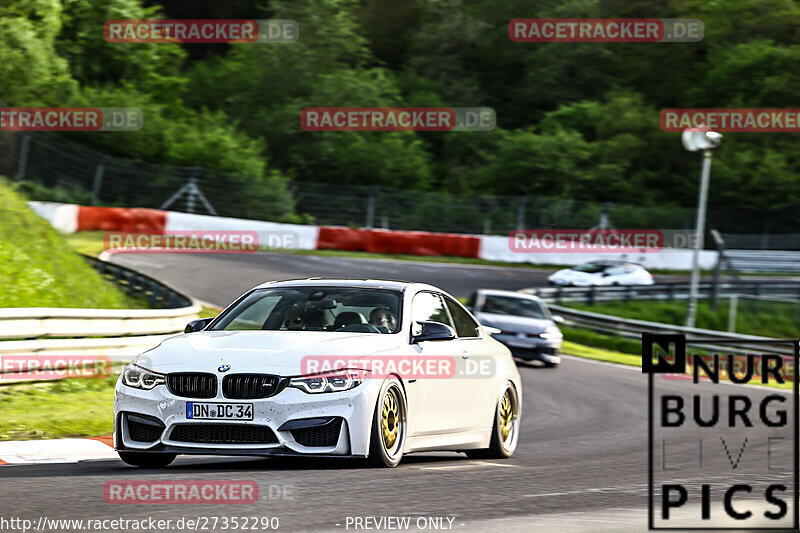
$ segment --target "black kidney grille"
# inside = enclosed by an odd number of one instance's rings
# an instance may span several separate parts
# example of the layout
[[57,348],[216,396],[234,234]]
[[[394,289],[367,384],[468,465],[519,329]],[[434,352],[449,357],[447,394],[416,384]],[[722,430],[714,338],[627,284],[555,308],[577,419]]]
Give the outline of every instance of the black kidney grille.
[[172,373],[167,375],[167,385],[170,392],[178,396],[193,398],[214,398],[217,394],[217,379],[214,374],[200,373]]
[[253,399],[264,398],[272,396],[280,390],[281,380],[279,376],[259,374],[234,374],[223,377],[223,393],[224,397],[232,399]]
[[338,418],[333,421],[321,426],[297,429],[290,431],[296,442],[304,446],[311,447],[327,447],[336,446],[339,437],[342,419]]
[[276,435],[269,427],[253,425],[205,423],[201,424],[183,424],[175,426],[170,436],[171,441],[181,442],[212,444],[273,444],[278,442]]

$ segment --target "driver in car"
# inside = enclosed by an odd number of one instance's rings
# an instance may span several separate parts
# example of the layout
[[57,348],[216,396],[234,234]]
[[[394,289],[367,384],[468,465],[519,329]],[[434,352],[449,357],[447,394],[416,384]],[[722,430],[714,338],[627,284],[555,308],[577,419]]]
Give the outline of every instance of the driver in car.
[[283,323],[283,327],[289,329],[302,329],[306,326],[306,322],[304,317],[304,313],[302,308],[292,308],[286,315]]
[[374,308],[370,313],[369,318],[369,323],[378,328],[383,333],[390,333],[394,332],[397,326],[397,317],[387,308],[383,307]]

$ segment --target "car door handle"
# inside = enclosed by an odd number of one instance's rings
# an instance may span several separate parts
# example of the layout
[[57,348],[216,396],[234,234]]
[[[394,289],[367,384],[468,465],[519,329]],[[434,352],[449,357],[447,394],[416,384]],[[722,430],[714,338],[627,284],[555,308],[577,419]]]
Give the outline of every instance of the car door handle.
[[470,358],[470,354],[466,350],[461,353],[461,357],[464,359],[466,359]]

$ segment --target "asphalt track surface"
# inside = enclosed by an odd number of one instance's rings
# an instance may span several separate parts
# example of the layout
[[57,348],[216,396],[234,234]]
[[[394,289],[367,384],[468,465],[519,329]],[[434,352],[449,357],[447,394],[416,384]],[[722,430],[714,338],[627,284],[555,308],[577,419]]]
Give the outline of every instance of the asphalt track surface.
[[[169,519],[234,516],[279,517],[281,531],[355,531],[353,517],[411,516],[413,532],[418,517],[451,517],[453,531],[646,531],[648,497],[647,380],[640,370],[567,357],[556,370],[521,365],[524,394],[520,442],[514,457],[508,460],[471,460],[456,452],[409,455],[397,469],[373,469],[354,461],[269,458],[180,457],[166,471],[129,468],[120,461],[88,461],[80,463],[0,467],[0,513],[3,517],[92,519],[141,518]],[[397,262],[375,265],[349,259],[274,254],[270,257],[144,256],[123,263],[138,267],[151,260],[147,271],[203,299],[223,306],[245,289],[272,276],[337,275],[410,278],[436,283],[460,296],[477,287],[518,288],[540,284],[546,273],[529,269],[507,270]],[[742,429],[721,430],[715,435],[688,427],[670,450],[681,470],[668,474],[687,483],[696,495],[712,471],[715,492],[725,485],[772,478],[787,481],[788,462],[776,463],[779,469],[765,473],[763,432],[757,435]],[[258,483],[262,500],[255,505],[115,505],[104,502],[103,489],[106,482],[122,480],[253,480]],[[746,435],[751,439],[738,469],[732,468],[718,441],[723,434],[734,456]],[[691,395],[699,387],[685,381],[656,379],[659,389]],[[702,472],[692,467],[693,452],[700,437],[707,439]],[[747,388],[755,400],[771,393],[763,388]],[[754,493],[751,500],[741,499],[740,504],[764,502],[760,493]],[[700,384],[705,392],[735,386]],[[270,494],[288,492],[287,497],[270,498]]]
[[[141,271],[205,301],[223,307],[252,287],[267,281],[313,277],[334,277],[390,279],[430,283],[458,297],[465,297],[478,288],[517,290],[524,288],[547,286],[547,277],[557,269],[515,268],[416,261],[403,261],[388,259],[360,259],[332,256],[283,253],[260,253],[254,254],[118,254],[111,257],[112,262]],[[684,275],[668,276],[658,275],[656,282],[688,280]]]

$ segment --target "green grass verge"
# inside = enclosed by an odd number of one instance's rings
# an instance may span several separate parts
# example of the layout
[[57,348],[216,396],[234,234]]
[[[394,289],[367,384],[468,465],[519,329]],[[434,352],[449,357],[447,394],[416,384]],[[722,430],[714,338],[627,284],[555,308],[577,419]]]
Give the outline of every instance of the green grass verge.
[[610,351],[636,355],[641,355],[641,344],[640,340],[633,339],[622,337],[605,335],[591,330],[580,328],[565,326],[559,326],[564,336],[565,340],[578,344],[594,347]]
[[106,249],[103,244],[103,236],[105,232],[99,231],[83,231],[65,235],[65,239],[68,245],[75,251],[82,254],[93,256],[97,256]]
[[204,318],[215,317],[221,312],[220,308],[208,306],[202,306],[202,308],[198,315],[200,318]]
[[0,419],[0,440],[26,440],[107,435],[113,431],[113,399],[116,376],[99,379],[71,379],[54,382],[19,384],[0,387],[0,411],[3,415]]
[[608,362],[628,365],[633,366],[641,366],[641,354],[637,355],[613,351],[568,341],[564,341],[562,348],[562,352],[569,355]]
[[64,237],[29,208],[24,197],[17,193],[9,182],[0,177],[0,307],[52,307],[113,308],[120,309],[134,307],[141,307],[141,303],[127,295],[111,283],[105,280],[65,243]]

